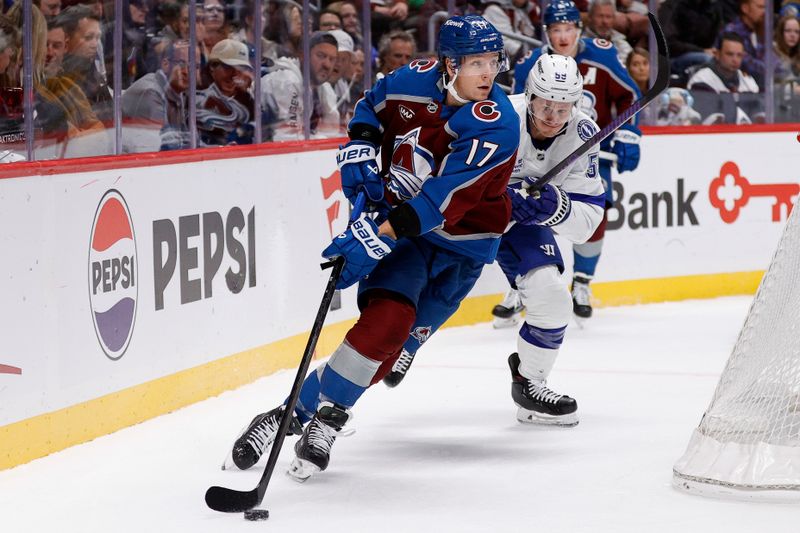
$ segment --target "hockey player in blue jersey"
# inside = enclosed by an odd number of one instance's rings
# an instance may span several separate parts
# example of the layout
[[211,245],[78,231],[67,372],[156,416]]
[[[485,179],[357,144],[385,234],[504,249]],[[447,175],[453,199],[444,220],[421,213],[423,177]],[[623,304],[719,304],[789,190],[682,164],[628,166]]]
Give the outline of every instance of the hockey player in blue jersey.
[[[344,257],[345,265],[337,287],[343,288],[359,282],[358,302],[361,314],[329,361],[310,373],[304,383],[290,431],[302,434],[295,447],[296,456],[288,472],[299,481],[327,468],[332,444],[351,415],[351,409],[368,386],[380,381],[389,371],[406,341],[419,326],[419,317],[450,317],[475,283],[484,265],[493,261],[512,212],[507,188],[519,139],[519,119],[506,94],[493,83],[496,75],[508,68],[501,36],[491,24],[478,15],[449,18],[439,29],[439,60],[417,60],[379,80],[357,104],[348,131],[351,140],[337,155],[344,190],[351,202],[363,190],[382,215],[377,221],[364,213],[323,251],[325,258]],[[244,469],[256,463],[275,435],[282,410],[282,406],[256,417],[233,445],[229,464]]]
[[[514,93],[523,92],[528,74],[540,55],[544,53],[554,53],[574,57],[584,78],[584,96],[581,109],[603,128],[613,120],[612,107],[619,114],[642,96],[639,89],[618,59],[615,47],[609,42],[602,39],[580,38],[582,26],[580,13],[571,0],[554,0],[544,9],[543,22],[548,44],[536,50],[517,64],[514,73]],[[601,254],[607,219],[606,215],[595,233],[586,243],[574,245],[574,273],[572,289],[574,314],[580,319],[588,319],[592,315],[590,282],[594,275]],[[600,150],[617,155],[617,172],[632,171],[636,169],[640,158],[638,118],[634,118],[616,131],[614,136],[601,143]],[[512,289],[501,304],[493,310],[496,327],[516,325],[521,305],[518,294]],[[600,159],[599,167],[606,193],[606,210],[613,206],[612,163],[605,159]]]
[[[595,122],[578,108],[583,88],[582,79],[575,60],[567,56],[543,54],[539,56],[526,81],[524,94],[513,95],[510,99],[521,120],[520,144],[510,184],[513,223],[502,238],[497,260],[512,287],[518,294],[526,312],[517,340],[517,351],[509,357],[512,379],[512,397],[518,408],[517,417],[520,422],[546,425],[573,426],[578,423],[577,402],[571,397],[557,393],[548,387],[546,381],[558,355],[572,311],[570,292],[562,277],[564,265],[554,234],[576,243],[585,242],[598,227],[603,217],[605,196],[598,170],[598,146],[594,147],[544,187],[538,199],[526,194],[525,187],[564,159],[599,130]],[[401,356],[384,382],[394,387],[403,379],[419,346],[418,339],[409,339]]]

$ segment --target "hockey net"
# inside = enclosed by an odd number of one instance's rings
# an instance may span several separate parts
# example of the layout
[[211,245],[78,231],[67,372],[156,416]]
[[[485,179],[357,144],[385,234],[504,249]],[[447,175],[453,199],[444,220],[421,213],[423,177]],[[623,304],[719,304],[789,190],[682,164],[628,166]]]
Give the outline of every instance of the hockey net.
[[706,495],[747,499],[800,500],[800,209],[794,208],[788,220],[771,263],[761,282],[729,360],[721,376],[712,400],[691,438],[685,453],[673,467],[673,484],[681,489]]

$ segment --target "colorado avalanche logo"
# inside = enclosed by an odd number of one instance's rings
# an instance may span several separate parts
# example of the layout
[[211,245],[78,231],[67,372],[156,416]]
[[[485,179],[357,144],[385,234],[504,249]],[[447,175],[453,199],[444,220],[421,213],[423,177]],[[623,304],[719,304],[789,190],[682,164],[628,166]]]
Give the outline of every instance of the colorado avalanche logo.
[[597,131],[593,123],[585,119],[578,122],[577,131],[579,136],[581,140],[586,141],[592,137]]
[[91,234],[88,267],[89,295],[93,321],[98,340],[106,356],[113,360],[118,360],[125,352],[130,342],[134,326],[138,295],[136,276],[138,272],[136,256],[136,246],[132,221],[125,201],[119,191],[113,189],[106,192],[99,204],[95,215]]
[[398,176],[405,181],[411,183],[417,182],[431,175],[435,164],[434,157],[432,153],[419,144],[421,127],[410,131],[403,136],[398,136],[395,140],[389,173],[393,176]]
[[425,326],[423,327],[417,327],[411,332],[411,336],[415,338],[421,345],[426,342],[432,333],[432,326]]
[[596,38],[592,40],[594,41],[593,42],[598,48],[603,49],[611,49],[613,45],[610,41],[600,38]]

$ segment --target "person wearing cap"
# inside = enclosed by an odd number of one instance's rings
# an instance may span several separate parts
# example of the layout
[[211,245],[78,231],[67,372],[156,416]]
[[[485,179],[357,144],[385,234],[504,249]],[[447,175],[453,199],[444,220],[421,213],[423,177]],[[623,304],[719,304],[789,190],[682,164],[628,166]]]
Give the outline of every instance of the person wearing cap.
[[247,144],[252,142],[253,127],[252,122],[254,102],[249,90],[253,80],[253,71],[247,46],[243,43],[232,39],[223,39],[214,46],[209,55],[209,68],[212,80],[211,86],[197,94],[197,126],[201,141],[208,145]]
[[[157,151],[164,148],[165,135],[168,139],[167,149],[190,148],[188,116],[189,62],[189,42],[179,41],[167,45],[162,55],[160,69],[144,76],[132,84],[122,95],[123,137],[123,153]],[[200,61],[199,53],[195,52],[198,66]]]
[[337,99],[337,107],[340,117],[340,124],[342,132],[346,131],[346,124],[352,116],[353,108],[351,98],[351,88],[354,82],[353,71],[352,58],[354,51],[353,40],[347,33],[342,30],[338,29],[329,32],[337,41],[338,48],[337,59],[328,82],[332,87]]
[[[268,128],[263,137],[275,141],[294,140],[301,140],[305,138],[303,130],[303,81],[300,61],[304,58],[279,57],[266,75],[262,78],[261,89],[262,107],[266,116],[262,123]],[[339,45],[335,37],[328,32],[314,32],[310,38],[310,68],[312,95],[312,106],[310,124],[310,138],[333,137],[339,135],[340,121],[336,95],[329,81],[337,60]]]

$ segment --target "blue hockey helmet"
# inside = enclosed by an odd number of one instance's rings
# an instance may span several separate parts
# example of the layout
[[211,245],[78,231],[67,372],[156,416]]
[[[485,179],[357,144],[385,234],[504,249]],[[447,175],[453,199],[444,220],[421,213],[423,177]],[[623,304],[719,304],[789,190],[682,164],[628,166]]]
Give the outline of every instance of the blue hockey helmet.
[[575,23],[578,28],[582,27],[580,12],[575,5],[572,0],[552,0],[545,8],[542,19],[545,30],[550,24],[561,23]]
[[460,58],[469,55],[496,52],[500,55],[500,72],[508,70],[509,64],[504,48],[503,37],[489,21],[478,15],[468,15],[464,16],[453,16],[444,22],[439,31],[438,55],[441,61],[449,57],[458,67]]

